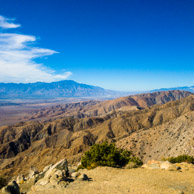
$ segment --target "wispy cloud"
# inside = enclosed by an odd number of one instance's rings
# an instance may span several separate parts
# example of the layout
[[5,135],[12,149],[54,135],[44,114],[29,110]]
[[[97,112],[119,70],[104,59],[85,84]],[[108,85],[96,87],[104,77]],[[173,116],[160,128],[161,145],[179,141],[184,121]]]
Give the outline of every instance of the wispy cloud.
[[[40,81],[47,82],[57,81],[65,79],[71,75],[71,72],[64,72],[60,74],[56,74],[54,70],[47,68],[45,65],[36,63],[34,59],[45,56],[53,55],[58,52],[48,49],[35,47],[29,44],[36,41],[36,37],[28,35],[19,34],[13,33],[0,33],[0,82],[23,82],[23,83]],[[18,24],[11,23],[13,20],[0,16],[0,28],[8,29],[13,28],[17,28],[21,26]]]
[[15,20],[14,19],[10,19],[2,16],[0,16],[0,27],[6,29],[12,28],[16,28],[20,27],[20,24],[15,24],[11,22]]

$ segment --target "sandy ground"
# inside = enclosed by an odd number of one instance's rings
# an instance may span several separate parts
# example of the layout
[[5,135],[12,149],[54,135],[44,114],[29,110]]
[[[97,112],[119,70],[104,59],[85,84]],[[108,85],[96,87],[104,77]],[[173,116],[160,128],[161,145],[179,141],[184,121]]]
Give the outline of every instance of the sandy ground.
[[[175,171],[155,170],[141,169],[142,168],[136,169],[118,169],[106,167],[99,167],[93,170],[82,170],[82,172],[88,175],[91,180],[89,181],[75,181],[69,184],[63,191],[54,189],[44,190],[44,189],[40,192],[35,193],[48,194],[58,194],[62,193],[67,194],[123,194],[127,193],[140,194],[186,194],[190,194],[194,193],[194,169],[187,171],[183,172]],[[29,193],[34,193],[33,191]]]

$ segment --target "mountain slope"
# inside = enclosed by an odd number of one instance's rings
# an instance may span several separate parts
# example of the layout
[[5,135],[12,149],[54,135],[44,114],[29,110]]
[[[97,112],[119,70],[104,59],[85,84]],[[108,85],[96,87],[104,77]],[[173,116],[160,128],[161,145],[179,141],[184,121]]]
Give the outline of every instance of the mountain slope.
[[160,92],[148,93],[123,97],[111,100],[103,101],[104,102],[96,101],[91,101],[74,103],[70,103],[63,105],[58,105],[32,112],[30,114],[28,117],[29,120],[34,119],[42,120],[57,118],[70,117],[81,118],[95,116],[101,116],[114,111],[124,111],[137,110],[150,107],[151,106],[157,104],[164,104],[170,101],[172,101],[187,97],[187,96],[191,95],[191,93],[186,91],[163,91],[165,92]]
[[[190,92],[182,91],[166,91],[164,92],[158,92],[141,94],[137,95],[133,95],[125,97],[123,97],[107,101],[102,102],[95,105],[91,108],[89,110],[90,114],[88,115],[93,116],[101,115],[117,110],[121,110],[125,107],[136,107],[140,109],[145,108],[147,108],[156,104],[164,104],[170,101],[174,101],[179,99],[184,98],[192,94]],[[93,114],[92,112],[93,110]]]
[[194,130],[194,112],[192,111],[184,114],[177,118],[173,119],[174,120],[169,119],[170,121],[160,125],[149,128],[149,130],[140,130],[125,138],[117,142],[117,146],[126,149],[131,150],[138,156],[144,160],[144,162],[153,159],[160,160],[164,157],[168,157],[181,155],[186,154],[194,156],[194,138],[193,134]]
[[41,82],[24,84],[22,83],[18,84],[14,83],[0,83],[0,98],[47,98],[66,97],[99,97],[103,96],[120,95],[121,93],[115,91],[107,90],[104,89],[99,87],[83,84],[81,84],[71,80],[66,80],[62,81],[49,83],[45,83]]
[[[61,98],[62,100],[66,100],[66,102],[60,101],[54,101],[59,99],[49,99],[52,101],[50,103],[48,99],[39,99],[40,103],[36,104],[37,99],[35,99],[35,105],[32,99],[28,99],[26,104],[25,105],[26,100],[22,99],[14,101],[20,104],[17,105],[12,103],[11,107],[9,103],[7,107],[6,104],[8,101],[4,101],[4,106],[0,108],[0,126],[6,125],[10,125],[18,122],[18,121],[22,122],[31,121],[31,120],[36,121],[44,121],[60,119],[66,117],[82,118],[89,117],[93,117],[102,116],[110,113],[116,111],[130,111],[142,109],[149,107],[155,104],[162,104],[189,96],[192,93],[185,91],[165,91],[161,92],[157,92],[149,94],[150,93],[129,96],[125,97],[118,98],[113,100],[99,101],[90,100],[88,101],[80,101],[86,99],[72,98]],[[73,99],[78,102],[71,103],[67,103],[67,101]]]
[[25,172],[29,167],[33,165],[37,166],[41,169],[46,165],[53,163],[65,157],[71,162],[79,161],[80,157],[84,151],[88,150],[90,146],[95,143],[99,143],[106,140],[110,142],[116,142],[119,147],[130,149],[145,161],[149,159],[161,159],[161,157],[165,157],[184,154],[194,155],[194,144],[193,139],[194,123],[194,96],[192,95],[183,99],[161,105],[156,105],[142,110],[128,111],[116,111],[101,117],[81,118],[83,119],[73,118],[66,118],[46,123],[38,122],[30,122],[22,123],[12,126],[0,127],[0,173],[5,174],[10,174]]

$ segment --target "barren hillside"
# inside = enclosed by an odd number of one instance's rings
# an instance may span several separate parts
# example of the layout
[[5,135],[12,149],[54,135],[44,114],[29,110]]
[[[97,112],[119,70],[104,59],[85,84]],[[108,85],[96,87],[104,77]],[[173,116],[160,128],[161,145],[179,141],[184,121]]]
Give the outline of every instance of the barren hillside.
[[90,101],[84,102],[70,103],[62,105],[58,105],[47,108],[46,108],[39,110],[33,111],[29,114],[25,116],[25,119],[30,120],[39,120],[58,119],[66,117],[84,118],[87,117],[102,116],[112,112],[115,111],[137,110],[147,108],[153,105],[158,104],[164,104],[170,101],[173,101],[181,99],[186,97],[192,94],[192,93],[185,91],[162,91],[164,92],[160,92],[148,93],[123,97],[111,100],[107,100],[102,102],[98,101]]
[[129,149],[139,156],[145,161],[149,159],[160,159],[164,157],[177,155],[185,153],[190,155],[194,155],[194,141],[193,137],[194,125],[194,95],[189,97],[162,105],[156,105],[142,110],[126,111],[121,111],[113,112],[104,116],[87,118],[66,118],[57,120],[50,122],[30,122],[22,123],[12,126],[5,126],[0,128],[0,168],[1,173],[10,174],[16,174],[19,172],[25,172],[32,165],[38,166],[40,169],[47,165],[65,157],[71,162],[75,162],[79,160],[83,152],[87,150],[92,144],[106,141],[117,142],[117,146]]

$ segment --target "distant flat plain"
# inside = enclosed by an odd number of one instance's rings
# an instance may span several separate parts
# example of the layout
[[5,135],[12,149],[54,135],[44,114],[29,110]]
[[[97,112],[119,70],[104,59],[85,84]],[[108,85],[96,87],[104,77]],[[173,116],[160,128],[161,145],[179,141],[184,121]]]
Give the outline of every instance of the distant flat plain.
[[[16,123],[21,122],[29,121],[29,118],[32,113],[34,111],[58,105],[58,104],[62,104],[80,102],[92,100],[96,100],[100,101],[112,99],[113,98],[57,98],[55,99],[0,99],[0,126],[16,124]],[[32,119],[30,119],[30,120],[34,120]]]

